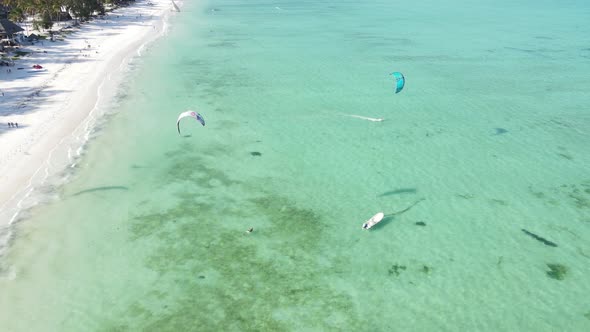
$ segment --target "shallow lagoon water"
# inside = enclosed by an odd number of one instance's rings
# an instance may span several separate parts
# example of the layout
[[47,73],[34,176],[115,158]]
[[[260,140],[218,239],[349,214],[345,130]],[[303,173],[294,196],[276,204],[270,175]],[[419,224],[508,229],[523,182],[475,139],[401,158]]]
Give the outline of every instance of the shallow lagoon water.
[[[424,330],[584,330],[590,327],[588,294],[590,205],[589,91],[587,41],[590,6],[580,1],[475,4],[468,2],[410,4],[396,1],[341,2],[224,0],[188,4],[173,21],[169,35],[151,46],[137,63],[104,125],[100,127],[68,184],[50,190],[59,200],[32,209],[18,226],[11,250],[4,260],[0,319],[8,331],[249,330],[359,330],[363,331]],[[175,130],[176,115],[188,108],[200,111],[208,125],[185,123],[181,137]],[[405,90],[394,95],[390,72],[402,71],[408,80]],[[361,230],[362,223],[380,210],[386,214],[384,221],[369,231]],[[558,245],[550,247],[525,233],[522,228]],[[367,121],[350,115],[384,118],[382,122]]]

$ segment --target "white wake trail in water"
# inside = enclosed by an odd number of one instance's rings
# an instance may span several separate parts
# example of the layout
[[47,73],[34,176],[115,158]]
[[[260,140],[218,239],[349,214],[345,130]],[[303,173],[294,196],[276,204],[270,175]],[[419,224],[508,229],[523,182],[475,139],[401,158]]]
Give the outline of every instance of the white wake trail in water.
[[350,114],[343,114],[343,116],[351,117],[356,118],[357,118],[374,122],[380,122],[385,120],[382,118],[375,118],[358,115]]

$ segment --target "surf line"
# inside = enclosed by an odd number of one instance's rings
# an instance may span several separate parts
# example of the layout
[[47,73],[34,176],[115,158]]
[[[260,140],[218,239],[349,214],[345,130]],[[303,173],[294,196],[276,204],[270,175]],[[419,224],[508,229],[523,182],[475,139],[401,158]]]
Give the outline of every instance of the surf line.
[[345,116],[356,118],[357,118],[374,122],[380,122],[385,120],[382,118],[375,118],[362,116],[358,115],[350,114],[342,114]]

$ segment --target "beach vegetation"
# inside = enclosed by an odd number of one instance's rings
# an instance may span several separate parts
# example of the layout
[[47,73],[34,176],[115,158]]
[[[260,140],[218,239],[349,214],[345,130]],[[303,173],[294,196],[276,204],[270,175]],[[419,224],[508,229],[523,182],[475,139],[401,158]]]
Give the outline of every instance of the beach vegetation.
[[95,12],[102,15],[105,12],[103,0],[60,0],[65,2],[65,7],[78,19],[88,20]]
[[52,22],[51,16],[49,12],[43,12],[40,17],[40,19],[34,20],[33,23],[33,28],[37,30],[45,29],[46,30],[50,29],[53,25],[53,20]]
[[50,29],[55,21],[60,21],[69,14],[73,16],[77,19],[86,20],[97,14],[102,15],[105,13],[105,4],[113,7],[125,5],[130,2],[134,2],[134,0],[0,0],[0,4],[5,5],[9,11],[9,18],[16,21],[22,21],[29,17],[35,17],[33,23],[35,28]]
[[12,8],[10,12],[9,13],[8,17],[10,20],[19,22],[24,20],[26,18],[26,14],[22,8]]

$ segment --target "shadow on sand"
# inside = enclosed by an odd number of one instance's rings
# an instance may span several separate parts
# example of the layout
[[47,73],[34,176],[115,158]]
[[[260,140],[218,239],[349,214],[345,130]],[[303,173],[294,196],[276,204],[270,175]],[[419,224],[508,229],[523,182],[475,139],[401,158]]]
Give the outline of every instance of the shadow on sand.
[[413,194],[417,193],[417,190],[414,188],[402,188],[394,190],[393,190],[382,193],[377,196],[379,197],[390,196],[394,195],[405,194]]

